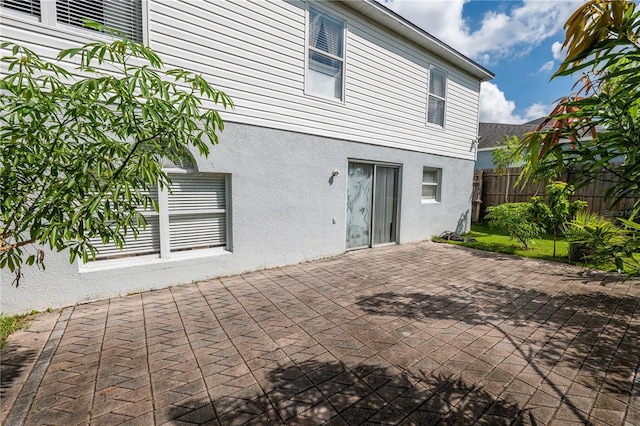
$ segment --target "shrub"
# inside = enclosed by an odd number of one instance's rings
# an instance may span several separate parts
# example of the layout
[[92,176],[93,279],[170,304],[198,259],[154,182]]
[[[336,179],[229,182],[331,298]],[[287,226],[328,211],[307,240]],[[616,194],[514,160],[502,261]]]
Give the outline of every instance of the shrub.
[[487,208],[487,217],[489,226],[503,231],[509,234],[510,239],[517,240],[522,243],[525,249],[528,249],[528,242],[533,239],[538,237],[543,230],[539,224],[532,220],[529,203],[507,203],[502,205],[492,206]]
[[612,222],[593,213],[585,212],[578,212],[575,219],[569,223],[565,230],[565,235],[569,243],[568,255],[570,261],[588,262],[603,262],[612,258],[617,258],[624,245],[626,240],[624,231],[619,228]]

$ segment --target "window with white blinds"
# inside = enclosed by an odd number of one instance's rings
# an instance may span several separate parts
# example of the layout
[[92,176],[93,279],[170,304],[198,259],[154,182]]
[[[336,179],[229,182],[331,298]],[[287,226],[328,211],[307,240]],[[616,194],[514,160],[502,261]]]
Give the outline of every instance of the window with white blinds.
[[430,70],[428,103],[427,108],[427,122],[434,124],[441,126],[444,126],[445,116],[446,82],[446,74],[439,70],[433,68]]
[[215,174],[170,174],[171,183],[169,189],[159,190],[155,187],[151,194],[158,202],[160,212],[148,211],[141,212],[147,221],[146,229],[141,229],[136,239],[132,234],[127,238],[122,249],[112,243],[104,245],[98,238],[93,242],[98,252],[95,260],[104,260],[149,255],[162,258],[171,257],[172,253],[183,251],[219,247],[225,247],[227,242],[227,201],[226,176]]
[[171,251],[179,251],[183,250],[224,246],[226,242],[226,188],[224,176],[188,175],[172,175],[171,192],[168,197],[169,215],[169,245]]
[[30,15],[35,17],[40,18],[41,14],[40,4],[40,0],[0,0],[0,7],[2,7],[13,11],[22,13]]
[[345,47],[345,22],[335,18],[313,7],[309,7],[308,36],[307,79],[307,92],[342,101],[344,89]]
[[123,33],[130,39],[138,42],[142,42],[142,6],[140,0],[56,0],[56,15],[57,22],[80,27],[84,25],[85,20],[90,20],[103,24],[108,27],[119,30]]
[[125,34],[128,38],[137,42],[143,42],[142,0],[4,0],[0,0],[0,7],[8,10],[33,16],[39,18],[44,24],[53,26],[57,23],[79,27],[83,27],[86,20],[90,20],[120,31]]

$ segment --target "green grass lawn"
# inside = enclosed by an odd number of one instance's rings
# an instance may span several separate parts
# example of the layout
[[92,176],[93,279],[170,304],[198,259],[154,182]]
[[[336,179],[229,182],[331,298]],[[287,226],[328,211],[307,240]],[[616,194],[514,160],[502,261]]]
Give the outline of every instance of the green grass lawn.
[[[568,242],[562,237],[558,238],[556,249],[556,256],[553,256],[553,237],[544,235],[537,239],[532,240],[529,244],[529,248],[525,249],[519,241],[510,239],[508,234],[489,227],[485,225],[476,224],[471,226],[471,231],[464,235],[466,238],[473,238],[477,240],[476,242],[465,242],[449,241],[449,243],[486,251],[496,252],[530,258],[573,264],[597,270],[612,271],[617,271],[613,262],[601,263],[586,263],[572,262],[568,260]],[[640,260],[640,255],[634,255],[635,259]]]
[[0,316],[0,349],[4,348],[6,344],[8,336],[16,331],[24,328],[28,328],[30,320],[35,314],[35,310],[33,313],[27,314],[8,316]]
[[508,234],[496,230],[484,225],[472,225],[471,231],[464,235],[468,238],[474,238],[478,242],[459,242],[451,241],[452,244],[460,245],[476,249],[520,256],[530,258],[548,260],[559,262],[570,263],[568,259],[568,242],[562,238],[558,238],[556,249],[556,257],[553,256],[553,238],[546,235],[531,241],[528,249],[524,249],[523,245],[517,240],[510,240]]

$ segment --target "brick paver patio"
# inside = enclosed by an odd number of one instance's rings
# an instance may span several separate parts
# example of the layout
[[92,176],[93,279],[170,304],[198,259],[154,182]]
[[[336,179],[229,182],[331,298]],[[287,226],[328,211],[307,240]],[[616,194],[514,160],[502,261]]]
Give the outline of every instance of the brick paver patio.
[[15,404],[3,405],[3,420],[10,424],[42,425],[283,424],[374,424],[433,425],[437,424],[640,425],[640,286],[565,265],[512,258],[426,242],[351,252],[338,257],[76,306],[62,311],[30,375],[15,394],[21,382],[8,374],[39,350],[18,334],[3,352],[2,397],[13,392]]

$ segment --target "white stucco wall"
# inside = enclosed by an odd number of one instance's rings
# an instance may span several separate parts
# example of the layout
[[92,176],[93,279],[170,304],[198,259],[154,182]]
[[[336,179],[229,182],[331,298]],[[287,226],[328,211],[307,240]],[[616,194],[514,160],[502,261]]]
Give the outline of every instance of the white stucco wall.
[[[230,218],[232,252],[219,250],[216,254],[204,256],[197,251],[187,252],[188,258],[177,260],[158,259],[141,261],[132,266],[120,267],[113,263],[100,263],[88,268],[68,263],[68,253],[46,253],[46,272],[30,266],[23,270],[24,275],[18,288],[12,286],[13,275],[5,270],[0,277],[0,311],[5,314],[72,305],[76,303],[264,268],[296,263],[302,261],[345,252],[346,182],[348,160],[355,159],[401,164],[400,193],[399,243],[404,243],[426,239],[445,230],[462,230],[468,226],[474,162],[459,159],[247,125],[229,123],[221,138],[221,143],[213,149],[208,159],[198,159],[199,172],[229,173],[231,177]],[[442,194],[440,203],[423,204],[421,200],[422,171],[425,166],[442,168]],[[339,170],[341,175],[330,182],[332,170]]]

